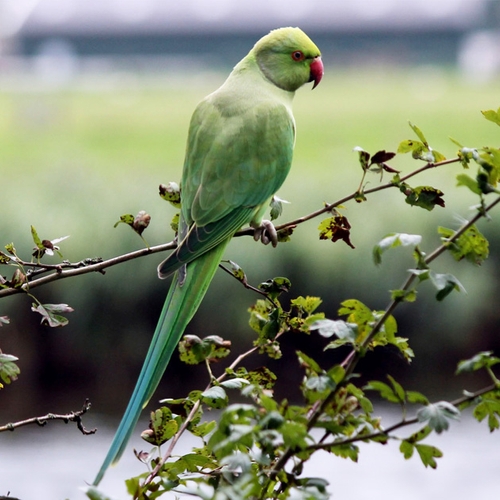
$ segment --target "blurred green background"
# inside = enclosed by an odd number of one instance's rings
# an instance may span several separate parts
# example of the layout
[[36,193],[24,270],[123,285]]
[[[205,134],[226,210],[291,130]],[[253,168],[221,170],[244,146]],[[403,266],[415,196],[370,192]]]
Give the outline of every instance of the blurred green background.
[[[60,245],[64,258],[73,261],[96,256],[107,258],[141,248],[143,242],[124,225],[112,228],[121,215],[146,210],[153,218],[144,236],[152,246],[173,238],[169,224],[175,210],[158,197],[158,184],[180,179],[188,123],[196,103],[222,83],[229,68],[223,71],[187,74],[83,79],[62,87],[4,88],[0,92],[0,148],[3,215],[0,219],[1,246],[13,242],[20,256],[29,260],[33,245],[29,225],[33,225],[43,239],[71,236]],[[457,151],[449,136],[470,147],[499,146],[500,128],[484,119],[479,111],[500,106],[500,80],[476,85],[464,81],[453,70],[427,66],[408,68],[369,67],[352,69],[327,65],[323,83],[312,93],[308,87],[297,92],[294,109],[298,132],[293,169],[278,196],[289,201],[279,222],[297,218],[355,191],[362,173],[353,148],[359,146],[372,153],[382,149],[394,152],[402,139],[414,138],[408,120],[422,128],[433,148],[452,158]],[[0,314],[11,317],[11,325],[0,330],[0,349],[20,357],[21,378],[2,391],[2,419],[18,419],[36,414],[77,409],[88,396],[96,412],[121,414],[135,383],[169,284],[156,279],[156,266],[163,256],[157,254],[108,269],[105,275],[93,274],[61,281],[32,291],[41,302],[68,303],[75,309],[66,328],[55,329],[39,326],[39,316],[30,312],[31,298],[19,294],[2,300]],[[439,244],[436,225],[457,228],[460,218],[469,218],[477,199],[467,189],[455,187],[459,166],[450,165],[411,180],[411,185],[431,185],[445,192],[446,210],[439,207],[430,212],[407,205],[398,190],[375,193],[364,204],[347,203],[343,212],[352,224],[351,239],[356,248],[318,240],[319,218],[299,226],[289,243],[267,248],[247,237],[234,240],[225,254],[244,268],[253,285],[275,276],[287,276],[293,284],[288,299],[301,295],[320,295],[323,299],[322,310],[333,319],[342,300],[356,297],[375,310],[387,306],[390,289],[399,288],[413,262],[410,252],[400,248],[386,255],[379,268],[371,260],[372,246],[389,232],[424,233],[423,250],[430,251]],[[436,303],[431,285],[422,284],[417,302],[400,307],[396,314],[401,336],[408,337],[417,357],[411,367],[392,349],[379,349],[359,366],[371,378],[389,372],[413,390],[428,390],[434,398],[457,394],[459,387],[473,388],[480,380],[450,378],[458,361],[480,350],[498,348],[498,216],[493,212],[493,220],[479,225],[491,243],[491,257],[480,269],[464,262],[457,265],[447,254],[432,266],[438,272],[454,272],[469,293],[454,293],[442,303]],[[199,335],[218,334],[233,341],[233,357],[252,344],[253,333],[249,327],[247,309],[258,297],[220,271],[187,332]],[[325,341],[315,335],[285,339],[284,358],[277,362],[255,356],[249,366],[265,364],[283,376],[276,389],[291,399],[299,397],[291,386],[303,376],[293,351],[298,349],[317,354],[326,368],[345,353],[322,350]],[[158,397],[177,397],[208,381],[204,367],[185,367],[174,358],[164,378]],[[399,154],[390,165],[406,173],[423,164]],[[381,178],[372,174],[367,187],[376,186]],[[1,273],[9,280],[13,269],[2,267]],[[45,262],[56,263],[57,257],[44,257]]]

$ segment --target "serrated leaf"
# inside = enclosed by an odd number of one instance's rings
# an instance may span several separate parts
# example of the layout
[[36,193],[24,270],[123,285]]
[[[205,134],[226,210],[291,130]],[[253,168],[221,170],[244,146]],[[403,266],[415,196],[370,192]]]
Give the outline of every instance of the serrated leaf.
[[42,317],[41,324],[46,325],[52,327],[61,327],[65,326],[69,323],[68,319],[60,314],[58,313],[66,313],[73,312],[73,308],[66,304],[38,304],[32,303],[32,311],[39,313]]
[[437,403],[428,405],[420,409],[417,413],[418,422],[426,422],[429,427],[439,434],[449,428],[449,419],[458,420],[460,419],[460,411],[455,406],[450,403],[445,401],[442,401]]
[[493,356],[493,351],[483,351],[478,353],[471,358],[459,362],[457,367],[456,374],[475,371],[485,368],[490,368],[496,364],[500,363],[500,358]]
[[321,297],[309,296],[300,296],[291,300],[291,304],[298,309],[306,313],[307,314],[311,314],[321,305],[322,301]]
[[[446,247],[451,253],[455,260],[459,261],[465,258],[469,261],[477,265],[481,265],[489,256],[489,242],[477,228],[474,224],[450,244]],[[450,229],[439,226],[438,231],[442,238],[443,243],[447,243],[450,238],[454,236],[456,232]]]
[[419,207],[427,210],[432,211],[435,206],[445,207],[445,202],[443,198],[444,194],[441,190],[428,186],[419,186],[412,188],[407,185],[404,185],[404,190],[400,189],[406,194],[405,202],[410,205]]

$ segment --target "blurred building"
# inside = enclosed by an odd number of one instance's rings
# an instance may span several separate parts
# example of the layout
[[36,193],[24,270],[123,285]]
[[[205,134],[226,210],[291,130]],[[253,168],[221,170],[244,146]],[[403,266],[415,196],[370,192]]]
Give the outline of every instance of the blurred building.
[[348,2],[341,0],[256,0],[248,1],[226,0],[184,0],[180,2],[158,0],[0,0],[0,71],[16,70],[28,64],[41,72],[53,69],[52,62],[63,76],[86,70],[103,70],[124,65],[140,70],[170,69],[180,71],[187,65],[197,64],[202,67],[231,66],[257,37],[273,28],[286,25],[297,25],[311,33],[331,62],[344,65],[365,64],[461,64],[465,71],[489,76],[497,72],[500,65],[497,30],[499,0],[352,0]]

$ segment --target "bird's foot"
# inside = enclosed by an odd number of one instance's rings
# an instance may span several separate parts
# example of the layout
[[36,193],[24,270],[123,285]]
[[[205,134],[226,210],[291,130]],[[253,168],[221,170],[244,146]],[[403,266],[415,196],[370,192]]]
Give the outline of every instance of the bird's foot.
[[257,227],[254,228],[254,240],[257,241],[260,239],[262,243],[266,245],[271,243],[273,247],[277,247],[278,239],[277,232],[274,226],[271,221],[267,220],[262,220],[261,224]]

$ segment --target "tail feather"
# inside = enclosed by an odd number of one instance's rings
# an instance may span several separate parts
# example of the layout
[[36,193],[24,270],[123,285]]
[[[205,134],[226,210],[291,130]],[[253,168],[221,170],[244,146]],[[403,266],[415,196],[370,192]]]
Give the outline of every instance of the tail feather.
[[171,357],[186,327],[198,308],[215,273],[229,239],[227,239],[189,264],[184,282],[180,284],[176,273],[165,302],[149,349],[133,393],[123,417],[117,430],[107,455],[93,483],[96,487],[102,479],[109,466],[115,464],[123,453],[136,425],[142,410],[150,400],[160,381]]

